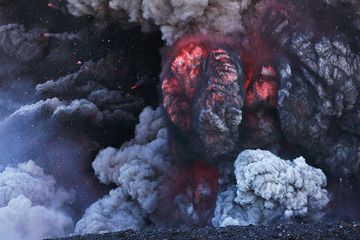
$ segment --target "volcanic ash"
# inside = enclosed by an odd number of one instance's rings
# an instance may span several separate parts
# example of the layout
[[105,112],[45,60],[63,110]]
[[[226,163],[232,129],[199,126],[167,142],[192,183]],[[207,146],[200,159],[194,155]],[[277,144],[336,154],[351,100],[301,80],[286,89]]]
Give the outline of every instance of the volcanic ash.
[[239,225],[244,226],[252,224],[258,224],[270,222],[276,220],[290,220],[295,217],[309,217],[314,218],[322,216],[317,211],[326,206],[329,201],[327,192],[324,188],[327,183],[325,174],[320,170],[308,165],[302,156],[294,160],[283,160],[267,151],[259,150],[246,150],[240,153],[234,164],[235,169],[236,185],[229,186],[227,190],[218,195],[217,203],[214,216],[212,220],[213,225],[222,227],[232,225]]

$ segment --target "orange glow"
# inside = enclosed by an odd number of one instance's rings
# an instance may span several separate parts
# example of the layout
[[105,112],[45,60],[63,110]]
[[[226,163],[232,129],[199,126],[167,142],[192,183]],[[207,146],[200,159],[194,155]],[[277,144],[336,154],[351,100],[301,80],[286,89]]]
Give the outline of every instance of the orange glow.
[[163,80],[161,88],[162,87],[164,106],[168,114],[171,121],[178,127],[186,131],[190,130],[190,104],[195,94],[195,89],[198,83],[198,79],[200,74],[200,66],[204,59],[207,53],[204,47],[200,44],[188,43],[190,44],[184,46],[180,49],[176,49],[178,54],[174,56],[169,69],[166,69],[166,76]]
[[216,167],[209,165],[207,165],[201,161],[196,161],[193,167],[194,184],[195,188],[194,193],[194,199],[195,203],[197,203],[201,202],[204,192],[204,188],[203,190],[204,185],[209,188],[210,192],[208,197],[214,197],[210,195],[216,195],[218,188],[218,182],[217,184],[218,176],[218,171]]
[[278,87],[276,82],[276,78],[277,74],[274,68],[270,65],[265,65],[260,68],[260,74],[254,78],[254,72],[251,68],[247,75],[246,80],[244,84],[244,88],[246,92],[245,102],[245,106],[249,107],[253,107],[266,102],[272,107],[276,107],[277,103],[277,93]]
[[219,174],[217,166],[208,165],[202,161],[194,161],[190,166],[184,167],[181,171],[177,173],[178,178],[174,186],[170,189],[173,195],[173,197],[181,193],[187,196],[193,203],[197,205],[204,204],[209,208],[213,207],[215,203],[218,190],[218,182]]
[[180,82],[180,86],[185,90],[185,93],[188,98],[192,98],[195,92],[195,88],[200,71],[200,65],[206,53],[202,46],[197,45],[193,44],[190,44],[182,49],[181,49],[180,53],[175,58],[172,63],[171,68],[172,73],[175,75]]

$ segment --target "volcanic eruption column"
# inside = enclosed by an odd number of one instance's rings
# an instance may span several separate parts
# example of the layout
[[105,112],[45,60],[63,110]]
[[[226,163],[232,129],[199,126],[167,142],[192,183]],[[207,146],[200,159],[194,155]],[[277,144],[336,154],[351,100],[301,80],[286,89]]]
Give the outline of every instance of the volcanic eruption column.
[[[295,1],[260,1],[256,4],[247,0],[225,1],[175,1],[79,0],[57,1],[0,1],[1,90],[0,129],[1,164],[0,183],[0,231],[5,239],[34,239],[67,235],[73,231],[73,224],[92,199],[98,199],[85,212],[75,227],[74,234],[171,226],[188,226],[212,224],[216,226],[243,225],[291,219],[301,216],[321,217],[319,210],[330,201],[325,190],[326,178],[322,171],[306,164],[302,157],[287,162],[276,156],[288,159],[303,155],[326,171],[329,180],[336,182],[340,178],[350,186],[341,185],[342,189],[356,194],[359,152],[359,58],[356,31],[360,29],[357,19],[360,7],[356,1],[325,1],[344,9],[351,5],[350,18],[344,18],[322,1],[304,1],[298,6]],[[146,94],[150,84],[157,85],[158,76],[150,71],[154,57],[150,53],[153,46],[133,50],[125,40],[139,32],[118,29],[131,26],[141,25],[143,31],[160,30],[166,43],[172,46],[169,54],[163,56],[164,63],[161,78],[163,107],[155,109],[145,108],[140,115],[134,138],[117,149],[127,138],[145,104],[154,103]],[[93,179],[89,166],[92,156],[105,146],[111,146],[100,151],[92,165],[100,182],[114,189],[104,196],[102,186]],[[325,21],[315,19],[316,6],[320,6]],[[140,46],[149,44],[145,33],[140,36]],[[29,218],[42,223],[36,232]],[[330,20],[331,31],[319,29]],[[251,150],[258,148],[272,151]]]

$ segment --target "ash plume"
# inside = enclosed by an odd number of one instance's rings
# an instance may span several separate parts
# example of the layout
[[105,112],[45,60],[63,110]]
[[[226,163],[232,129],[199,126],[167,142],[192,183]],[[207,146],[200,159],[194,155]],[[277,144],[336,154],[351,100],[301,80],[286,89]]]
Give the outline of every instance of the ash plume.
[[113,183],[118,186],[103,198],[99,200],[89,207],[82,218],[76,225],[75,234],[97,233],[130,229],[142,229],[154,224],[156,213],[161,207],[160,201],[164,201],[162,194],[165,192],[166,182],[172,178],[168,175],[171,173],[171,160],[167,142],[167,131],[165,127],[165,122],[161,109],[152,110],[151,108],[145,108],[140,115],[140,122],[136,127],[134,139],[126,143],[119,149],[107,148],[101,151],[92,164],[96,175],[101,182],[105,184]]
[[[298,32],[288,35],[284,30],[281,43],[292,56],[290,61],[282,61],[279,65],[280,79],[281,83],[280,89],[281,95],[278,109],[282,130],[289,141],[300,145],[305,148],[311,153],[317,156],[317,162],[335,176],[347,177],[356,175],[358,171],[358,150],[359,142],[357,129],[352,127],[355,122],[359,121],[358,115],[359,75],[359,54],[352,49],[346,37],[339,35],[332,38],[324,37],[318,40],[315,33],[310,32],[304,33]],[[319,146],[315,150],[314,146]]]
[[215,0],[177,1],[162,0],[154,1],[148,1],[138,0],[134,1],[108,0],[104,1],[88,0],[84,1],[72,0],[68,0],[68,8],[70,12],[76,16],[88,15],[93,16],[101,24],[107,24],[116,21],[140,24],[145,31],[151,30],[151,26],[155,26],[161,30],[163,39],[170,44],[180,37],[193,32],[216,32],[224,34],[236,32],[245,30],[242,24],[242,14],[249,6],[252,0],[242,0],[220,1]]
[[[2,151],[0,165],[4,167],[24,163],[31,159],[48,174],[52,175],[58,184],[68,189],[73,189],[72,198],[61,206],[48,206],[44,203],[38,203],[32,196],[16,197],[3,212],[8,217],[15,220],[10,239],[34,239],[65,236],[74,231],[74,224],[89,205],[109,191],[110,187],[101,185],[95,178],[91,168],[91,163],[99,150],[105,146],[118,146],[131,137],[140,112],[144,105],[144,99],[153,93],[152,82],[156,73],[143,59],[154,54],[157,59],[157,50],[146,51],[139,57],[131,58],[137,54],[130,47],[121,27],[110,27],[100,30],[95,29],[91,22],[72,17],[58,1],[49,2],[41,0],[33,2],[19,1],[14,2],[2,1],[0,5],[0,63],[0,106],[0,147]],[[44,223],[44,229],[27,225],[28,218],[33,218]],[[131,43],[142,41],[160,42],[154,34]],[[141,79],[141,84],[137,87],[147,89],[141,92],[129,88]],[[23,202],[23,221],[20,215],[14,213],[14,208],[20,207]],[[6,228],[1,228],[1,233],[4,237]],[[61,202],[62,196],[53,196]],[[146,44],[140,44],[143,49],[147,48]],[[32,185],[29,181],[29,190]]]
[[291,218],[311,216],[317,217],[310,212],[324,208],[329,201],[327,192],[324,188],[327,182],[325,174],[319,169],[314,168],[306,164],[305,160],[301,157],[291,161],[285,161],[267,151],[259,150],[246,150],[240,153],[234,164],[236,181],[236,186],[231,186],[225,191],[219,194],[215,211],[215,215],[212,220],[213,226],[222,227],[232,225],[238,225],[245,226],[253,224],[269,223],[280,219],[287,220]]
[[50,80],[36,86],[36,90],[39,95],[50,97],[58,97],[62,99],[74,99],[69,107],[60,109],[57,113],[74,113],[75,107],[81,111],[80,106],[83,105],[82,110],[92,111],[97,119],[95,124],[105,127],[110,124],[114,129],[117,125],[122,128],[129,128],[137,122],[137,115],[141,110],[143,106],[143,99],[139,97],[129,95],[117,89],[117,84],[122,84],[118,79],[120,74],[124,74],[124,69],[117,67],[121,63],[116,56],[107,55],[107,57],[96,62],[90,61],[84,63],[77,72],[69,74],[56,80]]
[[69,214],[65,213],[73,200],[74,192],[63,189],[58,187],[53,176],[45,175],[44,171],[32,161],[28,161],[20,164],[15,167],[6,167],[0,174],[0,231],[4,240],[17,240],[24,239],[33,240],[51,237],[66,236],[70,233],[73,227],[73,222]]
[[[263,0],[259,1],[243,0],[135,0],[0,0],[0,171],[0,235],[10,239],[31,239],[132,229],[137,230],[168,227],[189,227],[209,225],[212,219],[215,226],[244,225],[278,221],[290,222],[299,219],[314,221],[323,216],[330,220],[347,216],[351,207],[352,221],[360,216],[360,209],[357,203],[323,215],[322,210],[329,200],[325,187],[327,180],[331,206],[343,206],[350,199],[355,202],[359,193],[359,134],[360,40],[359,5],[356,0]],[[33,227],[31,219],[37,219],[41,228]],[[303,158],[292,159],[303,155],[314,168],[307,164]]]
[[[86,164],[91,156],[91,151],[98,147],[89,136],[80,132],[69,131],[66,126],[70,122],[75,125],[85,121],[97,126],[102,119],[102,115],[95,105],[84,100],[62,101],[56,98],[42,100],[34,104],[26,105],[22,107],[10,115],[3,119],[0,123],[1,128],[0,133],[3,137],[0,142],[0,146],[2,150],[2,155],[0,158],[2,165],[25,162],[32,159],[48,173],[54,176],[61,185],[68,188],[74,188],[76,192],[75,200],[72,205],[72,216],[80,215],[83,210],[91,198],[95,199],[101,190],[97,187],[96,183],[92,177],[88,172]],[[75,181],[78,185],[73,184]]]
[[12,24],[0,26],[0,44],[5,54],[22,62],[27,62],[31,61],[38,60],[44,57],[44,56],[48,41],[42,37],[42,33],[44,33],[47,29],[36,27],[38,28],[33,28],[26,32],[24,25]]
[[120,188],[115,189],[110,191],[110,193],[101,199],[92,204],[85,212],[83,218],[78,221],[75,228],[74,234],[79,235],[83,235],[93,233],[99,233],[112,232],[131,229],[141,230],[146,226],[146,220],[147,216],[141,207],[134,201],[129,200],[129,194]]

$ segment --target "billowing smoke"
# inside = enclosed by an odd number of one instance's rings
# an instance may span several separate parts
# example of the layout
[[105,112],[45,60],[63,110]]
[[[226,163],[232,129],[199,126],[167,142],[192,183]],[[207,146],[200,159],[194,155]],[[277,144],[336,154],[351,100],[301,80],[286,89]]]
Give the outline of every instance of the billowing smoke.
[[[298,218],[314,221],[322,217],[347,216],[347,210],[353,206],[339,196],[354,200],[358,196],[359,142],[360,39],[359,2],[354,0],[319,0],[315,1],[271,0],[262,1],[240,0],[135,0],[12,0],[0,0],[0,235],[6,239],[31,239],[132,229],[175,227],[243,225],[277,221],[294,221]],[[357,219],[360,212],[355,206],[350,219]],[[348,206],[336,211],[328,210],[336,204]]]
[[300,157],[292,161],[285,161],[267,151],[257,150],[245,150],[239,155],[234,164],[235,169],[236,185],[229,186],[227,190],[219,194],[212,223],[216,226],[221,226],[238,225],[245,226],[253,224],[270,223],[277,220],[286,220],[297,217],[317,217],[312,212],[325,207],[329,200],[327,192],[324,188],[327,182],[325,175],[321,170],[307,165],[304,158]]
[[189,1],[183,0],[179,1],[165,0],[150,1],[146,0],[138,0],[134,1],[128,0],[108,0],[104,1],[90,0],[83,1],[73,0],[68,0],[68,7],[70,12],[76,16],[89,15],[94,16],[97,21],[101,24],[109,24],[109,22],[118,21],[139,24],[143,27],[143,30],[148,31],[155,27],[155,26],[161,30],[163,39],[170,44],[183,35],[194,33],[216,32],[224,34],[235,32],[243,31],[244,27],[242,23],[242,14],[249,6],[252,0],[233,0],[229,1],[211,0],[201,0]]
[[149,226],[149,221],[154,223],[154,216],[161,206],[161,200],[165,192],[166,182],[171,178],[169,174],[173,172],[171,168],[171,161],[167,138],[167,131],[165,127],[165,120],[161,109],[152,110],[151,108],[145,108],[140,115],[140,122],[136,127],[134,139],[124,144],[120,149],[106,148],[99,153],[92,165],[99,180],[105,184],[114,183],[118,186],[106,196],[96,202],[87,209],[83,217],[76,225],[75,232],[77,234],[93,233],[115,231],[130,229],[142,229]]
[[[136,123],[137,115],[141,110],[143,106],[143,100],[135,96],[127,95],[119,90],[112,89],[109,87],[116,85],[118,74],[124,74],[121,67],[115,66],[121,63],[116,56],[108,55],[107,57],[96,62],[90,61],[83,64],[77,72],[67,75],[56,80],[50,80],[42,84],[36,86],[37,93],[49,97],[60,97],[63,99],[75,99],[68,104],[69,106],[57,110],[55,114],[61,114],[63,118],[75,121],[91,120],[87,123],[91,123],[105,127],[108,125],[113,127],[120,126],[129,128]],[[79,119],[80,115],[84,115],[85,119]],[[70,119],[72,114],[79,115]],[[87,119],[85,115],[89,116],[92,119]]]
[[[0,71],[0,148],[2,153],[0,159],[1,170],[19,164],[19,169],[29,168],[29,177],[24,174],[14,174],[13,179],[4,180],[8,184],[19,182],[19,186],[14,186],[14,191],[8,186],[1,187],[4,191],[4,202],[0,213],[1,223],[1,235],[7,239],[36,239],[65,236],[73,232],[75,224],[88,206],[109,191],[111,187],[100,184],[91,169],[91,163],[100,149],[107,146],[117,147],[130,138],[145,101],[149,104],[157,103],[157,99],[149,99],[156,91],[153,81],[158,77],[157,66],[151,68],[144,58],[159,59],[157,47],[161,44],[157,33],[145,35],[140,39],[138,30],[132,30],[135,40],[129,42],[126,31],[119,27],[110,26],[105,29],[97,30],[90,21],[73,17],[63,8],[61,2],[40,0],[35,2],[17,1],[0,1],[0,60],[1,64]],[[146,42],[135,50],[128,45]],[[70,191],[56,190],[60,186]],[[140,55],[135,51],[144,50]],[[28,167],[21,167],[27,162]],[[10,171],[5,169],[4,175]],[[46,174],[54,176],[48,178]],[[48,181],[47,185],[41,181]],[[151,44],[157,45],[154,49]],[[42,174],[39,169],[44,169]]]
[[19,164],[15,167],[6,167],[0,174],[0,231],[4,240],[39,239],[50,237],[67,236],[72,230],[73,226],[73,222],[69,214],[66,213],[73,200],[74,192],[57,187],[55,179],[51,176],[45,175],[43,169],[38,166],[32,161]]
[[45,29],[39,28],[32,28],[28,33],[23,25],[14,24],[2,25],[0,29],[0,34],[1,38],[0,43],[2,47],[5,54],[22,62],[28,62],[34,60],[41,59],[44,55],[47,44],[47,40],[41,38],[41,34],[45,31]]

